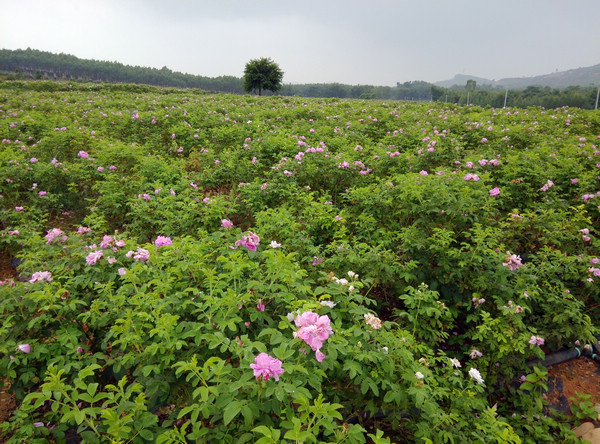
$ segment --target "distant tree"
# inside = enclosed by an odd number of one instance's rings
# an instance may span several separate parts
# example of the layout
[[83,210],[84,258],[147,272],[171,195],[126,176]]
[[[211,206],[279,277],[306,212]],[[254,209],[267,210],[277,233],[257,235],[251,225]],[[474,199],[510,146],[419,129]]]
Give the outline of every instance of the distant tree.
[[467,99],[466,104],[469,105],[470,103],[470,97],[471,93],[475,91],[476,87],[476,81],[472,79],[468,79],[466,83],[465,89],[467,92]]
[[431,85],[431,97],[432,101],[437,101],[442,99],[447,94],[445,89],[441,87],[435,85]]
[[260,96],[263,90],[268,90],[275,92],[282,88],[283,72],[278,65],[278,64],[269,58],[251,59],[245,66],[243,82],[243,87],[245,92],[257,91]]

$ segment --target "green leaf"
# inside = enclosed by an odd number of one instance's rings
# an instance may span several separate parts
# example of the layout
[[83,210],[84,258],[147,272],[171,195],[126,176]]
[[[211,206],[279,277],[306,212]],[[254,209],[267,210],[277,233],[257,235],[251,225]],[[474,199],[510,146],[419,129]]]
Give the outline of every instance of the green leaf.
[[177,417],[177,419],[180,419],[190,412],[194,410],[199,408],[198,404],[192,404],[192,405],[185,407],[182,409],[180,411]]
[[87,392],[90,396],[94,396],[95,393],[99,384],[97,383],[90,383],[87,387]]
[[256,443],[254,444],[275,444],[278,442],[276,441],[270,437],[263,437],[254,442]]
[[79,411],[74,412],[73,416],[77,424],[80,425],[85,419],[85,414],[83,411],[79,410]]
[[82,380],[89,376],[93,375],[95,370],[101,368],[101,366],[97,364],[91,364],[78,372],[78,378]]
[[384,402],[391,402],[398,399],[398,397],[397,393],[393,390],[388,390],[385,395],[384,398]]
[[154,439],[154,435],[151,430],[145,429],[143,429],[139,431],[139,435],[143,438],[148,441],[153,441]]
[[262,426],[258,426],[252,429],[253,432],[255,432],[263,434],[265,436],[269,437],[271,436],[271,432],[269,428],[267,426],[261,425]]
[[227,425],[238,415],[241,410],[242,405],[239,401],[235,401],[229,404],[228,404],[223,413],[223,420],[225,425]]
[[84,431],[80,433],[81,439],[82,437],[82,442],[94,444],[99,444],[100,442],[98,436],[92,431],[87,430],[89,431]]

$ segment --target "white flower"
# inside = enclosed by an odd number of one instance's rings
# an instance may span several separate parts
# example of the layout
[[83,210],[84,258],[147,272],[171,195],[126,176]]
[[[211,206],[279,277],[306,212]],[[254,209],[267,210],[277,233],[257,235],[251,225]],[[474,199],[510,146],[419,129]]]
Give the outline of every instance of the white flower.
[[364,314],[365,322],[374,329],[380,329],[382,326],[382,321],[372,313],[366,313],[368,314]]
[[275,241],[271,241],[270,246],[272,248],[280,248],[281,246],[281,244],[280,244]]
[[350,278],[358,278],[358,276],[355,272],[351,271],[347,271],[349,272],[347,273]]
[[459,368],[461,367],[461,364],[459,360],[455,358],[451,358],[451,362],[454,367]]
[[342,278],[337,280],[337,284],[338,282],[339,284],[344,286],[348,284],[348,280],[344,278]]
[[320,302],[320,305],[325,306],[332,308],[334,308],[337,304],[334,302],[329,300],[325,300]]
[[383,348],[382,346],[382,351],[384,354],[388,354],[389,350],[390,349],[386,346],[384,346]]
[[288,313],[286,316],[289,321],[292,322],[296,319],[296,317],[300,315],[300,311],[299,309],[293,312]]
[[355,289],[355,287],[351,285],[348,287],[348,291],[351,292],[353,292]]
[[421,372],[416,372],[415,375],[416,378],[420,380],[421,380],[425,377],[424,376]]
[[480,373],[477,369],[473,368],[471,368],[470,367],[469,372],[470,377],[476,380],[478,384],[483,384],[484,382],[483,378],[482,378]]

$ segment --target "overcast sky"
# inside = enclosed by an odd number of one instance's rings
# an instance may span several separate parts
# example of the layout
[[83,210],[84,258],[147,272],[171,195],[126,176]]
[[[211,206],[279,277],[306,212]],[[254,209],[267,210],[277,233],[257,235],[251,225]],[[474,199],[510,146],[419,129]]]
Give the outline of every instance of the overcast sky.
[[166,66],[172,70],[212,77],[223,75],[242,77],[245,63],[254,58],[271,57],[284,72],[284,83],[345,83],[395,86],[396,82],[423,80],[433,82],[452,78],[457,73],[494,79],[535,75],[600,64],[600,0],[226,0],[0,0],[0,49],[35,49],[99,60],[117,61],[126,64],[160,68]]

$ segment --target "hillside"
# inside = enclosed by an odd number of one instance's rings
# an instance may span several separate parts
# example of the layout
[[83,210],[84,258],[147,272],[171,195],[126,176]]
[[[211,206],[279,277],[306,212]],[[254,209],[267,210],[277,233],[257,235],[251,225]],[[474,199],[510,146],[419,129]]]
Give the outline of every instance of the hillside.
[[197,88],[212,91],[235,93],[242,93],[242,83],[241,78],[230,76],[222,76],[213,78],[172,71],[165,66],[160,69],[127,65],[114,61],[101,61],[86,59],[82,59],[72,55],[62,53],[58,54],[28,48],[24,50],[16,50],[0,49],[0,72],[11,73],[17,72],[30,78],[56,80],[65,79],[83,81],[91,81],[115,83],[131,83],[184,88]]
[[461,74],[455,75],[452,79],[436,82],[435,85],[440,87],[451,88],[454,86],[464,86],[467,80],[471,79],[476,80],[478,85],[488,85],[499,88],[518,89],[522,89],[531,86],[547,86],[553,88],[566,88],[570,86],[576,86],[587,87],[600,84],[600,64],[592,66],[574,69],[536,76],[530,77],[514,77],[495,80]]
[[[594,109],[597,92],[596,87],[552,89],[546,88],[533,91],[518,91],[522,86],[514,79],[508,79],[504,82],[512,86],[499,86],[497,82],[475,76],[457,75],[454,79],[437,83],[445,88],[423,81],[397,82],[396,86],[350,85],[337,83],[319,84],[285,84],[276,95],[307,97],[417,101],[443,101],[466,105],[467,96],[464,92],[464,86],[469,79],[476,80],[478,92],[469,98],[469,105],[501,107],[505,104],[505,88],[511,89],[507,105],[519,107],[537,106],[550,107],[572,106],[587,109]],[[127,65],[114,61],[102,61],[86,59],[63,53],[57,54],[28,48],[24,50],[0,49],[0,71],[7,80],[59,80],[71,82],[86,82],[153,85],[163,87],[191,88],[214,92],[243,94],[242,78],[227,76],[213,78],[173,71],[165,66],[160,69]],[[600,78],[600,65],[591,73],[590,67],[550,74],[555,84],[573,85],[584,84],[591,78]],[[56,85],[41,85],[37,87],[55,89]]]
[[581,86],[585,87],[593,85],[600,86],[600,63],[593,66],[562,71],[533,77],[523,77],[507,78],[501,79],[496,82],[492,82],[493,85],[502,86],[506,88],[523,88],[529,86],[548,86],[554,88],[565,88],[571,86]]

